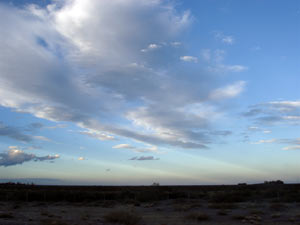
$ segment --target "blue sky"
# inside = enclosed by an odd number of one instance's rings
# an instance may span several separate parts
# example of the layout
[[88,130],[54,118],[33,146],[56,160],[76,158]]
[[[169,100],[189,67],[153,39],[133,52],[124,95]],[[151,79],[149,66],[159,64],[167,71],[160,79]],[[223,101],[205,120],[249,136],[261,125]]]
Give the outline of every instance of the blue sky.
[[156,182],[163,184],[232,184],[242,182],[254,183],[266,180],[279,179],[289,182],[300,182],[298,159],[300,155],[300,94],[299,89],[300,1],[223,0],[180,1],[144,0],[104,0],[18,1],[0,1],[0,180],[32,181],[43,184],[147,185]]

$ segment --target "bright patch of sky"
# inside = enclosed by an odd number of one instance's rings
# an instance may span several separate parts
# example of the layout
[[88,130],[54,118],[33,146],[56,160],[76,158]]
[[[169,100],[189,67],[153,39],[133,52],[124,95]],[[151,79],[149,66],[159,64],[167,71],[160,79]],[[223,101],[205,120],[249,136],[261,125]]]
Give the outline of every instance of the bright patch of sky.
[[296,159],[300,156],[300,94],[299,90],[300,2],[296,0],[286,1],[258,0],[244,1],[234,0],[172,1],[150,0],[85,0],[70,0],[54,1],[12,0],[0,2],[0,180],[32,180],[36,183],[67,184],[150,184],[157,182],[164,184],[223,184],[243,182],[261,182],[272,179],[281,179],[287,182],[299,182],[299,164]]

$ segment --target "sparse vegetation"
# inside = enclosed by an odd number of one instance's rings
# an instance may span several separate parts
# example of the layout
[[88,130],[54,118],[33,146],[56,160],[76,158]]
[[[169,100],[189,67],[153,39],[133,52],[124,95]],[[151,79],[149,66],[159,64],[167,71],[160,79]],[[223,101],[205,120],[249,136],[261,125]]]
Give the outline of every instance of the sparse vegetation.
[[205,221],[210,219],[210,216],[205,213],[199,212],[194,212],[192,213],[191,213],[185,216],[186,219],[191,220],[201,221]]
[[12,214],[8,213],[0,213],[0,218],[5,219],[15,218],[14,217]]
[[[95,224],[137,225],[160,224],[174,224],[174,220],[187,224],[220,224],[220,220],[223,224],[267,224],[285,221],[286,224],[296,223],[299,219],[300,206],[297,196],[293,202],[291,198],[300,194],[300,185],[277,185],[271,183],[258,185],[214,186],[156,186],[124,187],[66,187],[60,186],[56,187],[32,185],[16,185],[10,186],[0,185],[0,224],[13,224],[24,225],[29,224],[56,225]],[[251,193],[241,202],[224,197],[228,192],[230,196],[244,196]],[[119,210],[126,208],[131,210]],[[221,202],[215,200],[219,198]],[[41,199],[33,201],[31,199]]]
[[286,209],[286,205],[285,205],[281,203],[273,203],[269,206],[270,210],[275,211],[281,211]]
[[136,225],[140,222],[142,218],[138,215],[135,213],[122,210],[115,210],[117,211],[112,211],[108,213],[104,216],[105,221],[110,223],[114,223],[128,225]]

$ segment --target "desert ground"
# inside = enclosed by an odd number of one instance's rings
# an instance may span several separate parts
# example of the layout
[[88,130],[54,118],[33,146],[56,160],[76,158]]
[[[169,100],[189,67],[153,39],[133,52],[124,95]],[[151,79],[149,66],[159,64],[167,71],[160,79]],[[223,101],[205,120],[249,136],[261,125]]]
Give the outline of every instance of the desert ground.
[[240,185],[220,186],[164,186],[116,187],[69,187],[5,184],[0,187],[0,225],[39,225],[91,225],[104,224],[145,225],[187,225],[202,224],[209,225],[226,224],[230,225],[239,224],[300,224],[300,185],[296,184],[291,185],[283,184]]

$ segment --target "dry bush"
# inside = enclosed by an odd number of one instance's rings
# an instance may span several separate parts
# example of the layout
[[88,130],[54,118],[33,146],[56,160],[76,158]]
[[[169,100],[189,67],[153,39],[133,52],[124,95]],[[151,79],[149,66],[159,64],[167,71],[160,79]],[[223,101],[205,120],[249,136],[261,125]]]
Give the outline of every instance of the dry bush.
[[253,215],[263,215],[266,213],[262,210],[258,210],[254,209],[255,210],[250,210],[249,213]]
[[271,209],[269,210],[276,211],[281,211],[285,209],[286,209],[286,205],[281,203],[273,203],[271,204],[270,204],[269,208]]
[[41,220],[41,225],[69,225],[69,224],[65,222],[60,220],[48,219],[45,219]]
[[112,211],[108,213],[104,216],[104,219],[106,222],[115,223],[127,225],[136,225],[140,222],[142,218],[138,215],[135,214],[135,213],[122,210],[115,210],[117,211]]
[[201,221],[205,221],[210,220],[210,216],[204,213],[194,212],[192,213],[191,213],[185,216],[185,219],[192,220]]
[[15,218],[14,217],[12,214],[8,213],[1,213],[0,216],[0,218],[5,219]]
[[229,211],[225,210],[219,210],[217,213],[217,215],[224,216],[228,215]]
[[231,219],[238,220],[245,220],[246,218],[246,216],[242,215],[235,215],[231,217],[233,218]]
[[276,214],[272,214],[271,217],[272,218],[280,218],[281,216],[281,214],[279,213],[274,213]]
[[239,207],[237,204],[233,203],[214,203],[212,205],[211,203],[208,207],[210,208],[217,209],[235,209]]

